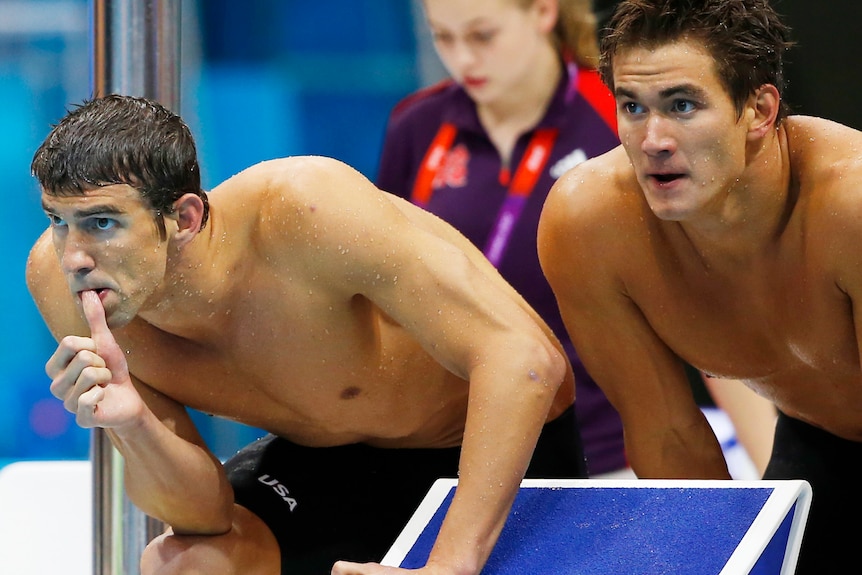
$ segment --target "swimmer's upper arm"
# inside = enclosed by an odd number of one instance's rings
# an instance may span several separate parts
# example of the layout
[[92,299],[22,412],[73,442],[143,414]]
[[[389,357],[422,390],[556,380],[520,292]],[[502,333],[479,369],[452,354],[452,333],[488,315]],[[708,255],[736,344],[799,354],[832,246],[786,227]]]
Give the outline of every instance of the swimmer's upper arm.
[[582,360],[615,406],[624,416],[633,404],[630,400],[639,391],[627,389],[629,366],[627,359],[636,359],[629,355],[624,356],[625,338],[633,336],[629,326],[638,324],[632,302],[627,299],[622,281],[615,271],[615,246],[618,239],[605,234],[600,221],[604,207],[592,199],[592,189],[600,183],[594,181],[589,171],[575,169],[559,179],[550,192],[540,218],[537,241],[539,258],[544,273],[554,293],[566,327]]
[[[549,194],[540,217],[537,241],[540,264],[557,300],[564,322],[581,358],[611,401],[624,416],[634,403],[631,399],[640,391],[628,389],[638,361],[639,339],[649,339],[647,330],[643,329],[637,308],[627,295],[622,274],[624,270],[619,247],[625,232],[617,226],[609,226],[605,223],[614,219],[613,211],[620,207],[604,200],[595,190],[606,189],[610,184],[604,176],[597,176],[588,165],[586,169],[576,168],[558,180]],[[625,352],[626,347],[632,348],[633,355]]]
[[657,476],[717,475],[720,471],[707,471],[708,463],[695,470],[679,457],[682,442],[679,435],[692,431],[703,432],[705,421],[694,400],[681,361],[658,336],[627,292],[626,283],[631,277],[632,258],[637,258],[639,239],[630,235],[627,220],[631,212],[616,194],[619,185],[612,178],[586,165],[585,170],[573,170],[557,182],[548,197],[540,221],[538,237],[539,255],[543,270],[556,296],[565,325],[586,368],[620,414],[624,424],[629,461],[640,477]]
[[[832,181],[835,185],[825,190],[828,194],[822,203],[822,207],[817,213],[818,217],[809,232],[818,247],[816,251],[824,260],[826,269],[834,275],[836,287],[850,298],[857,343],[862,341],[862,288],[862,260],[858,256],[859,247],[862,243],[862,173],[862,159],[854,158],[838,162],[834,162],[827,167],[830,177],[818,173],[821,193],[824,181]],[[859,359],[862,364],[862,344],[859,344]],[[855,144],[862,145],[862,141]]]

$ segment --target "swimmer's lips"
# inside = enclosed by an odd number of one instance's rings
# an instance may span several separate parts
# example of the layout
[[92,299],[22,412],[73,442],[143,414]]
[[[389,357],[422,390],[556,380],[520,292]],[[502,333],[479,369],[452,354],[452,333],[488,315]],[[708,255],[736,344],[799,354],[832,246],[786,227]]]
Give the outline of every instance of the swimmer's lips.
[[649,175],[650,178],[654,180],[660,184],[666,184],[671,183],[675,181],[684,177],[684,174],[680,173],[654,173]]
[[109,288],[88,288],[77,292],[78,299],[82,299],[84,293],[88,291],[94,292],[98,296],[100,300],[103,300],[104,296],[107,292]]

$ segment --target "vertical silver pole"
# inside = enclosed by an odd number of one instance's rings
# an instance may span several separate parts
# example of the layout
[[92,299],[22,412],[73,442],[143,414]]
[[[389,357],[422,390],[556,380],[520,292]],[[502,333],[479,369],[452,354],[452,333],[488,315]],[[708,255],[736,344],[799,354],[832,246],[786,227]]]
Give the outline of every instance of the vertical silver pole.
[[[181,0],[91,0],[92,34],[91,56],[92,94],[97,97],[112,93],[146,97],[158,101],[175,113],[179,113],[180,77],[180,46]],[[162,523],[149,517],[132,505],[123,492],[123,461],[102,429],[95,429],[92,435],[92,458],[94,485],[94,575],[136,575],[140,573],[139,558],[146,544],[163,530]]]

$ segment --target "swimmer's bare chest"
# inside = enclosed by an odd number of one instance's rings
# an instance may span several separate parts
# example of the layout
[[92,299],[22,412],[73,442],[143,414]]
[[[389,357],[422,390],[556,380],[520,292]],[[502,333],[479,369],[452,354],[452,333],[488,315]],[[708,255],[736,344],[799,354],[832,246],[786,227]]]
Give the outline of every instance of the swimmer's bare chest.
[[127,344],[130,370],[138,379],[184,405],[271,431],[302,444],[322,446],[358,442],[404,447],[457,445],[462,435],[468,385],[441,367],[404,329],[393,323],[367,302],[357,299],[339,310],[334,306],[315,306],[312,302],[278,313],[265,306],[233,309],[232,313],[247,316],[225,322],[216,339],[205,344],[181,339],[153,330],[136,329],[133,343]]
[[799,257],[781,257],[763,260],[731,272],[705,269],[701,263],[677,257],[672,261],[663,262],[662,270],[644,271],[640,281],[628,283],[634,299],[659,337],[681,358],[701,371],[715,376],[743,380],[786,412],[846,436],[862,438],[862,373],[850,299],[823,270]]

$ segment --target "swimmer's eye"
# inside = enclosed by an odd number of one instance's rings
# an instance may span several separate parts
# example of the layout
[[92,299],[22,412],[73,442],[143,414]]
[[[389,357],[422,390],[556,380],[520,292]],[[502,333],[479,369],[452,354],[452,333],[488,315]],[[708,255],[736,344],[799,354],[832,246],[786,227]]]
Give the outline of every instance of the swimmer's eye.
[[694,111],[696,107],[695,103],[689,100],[675,100],[672,106],[672,112],[686,114]]
[[116,220],[110,218],[104,217],[99,217],[97,218],[93,218],[91,224],[93,228],[99,231],[107,231],[115,227],[117,224]]
[[628,101],[620,104],[620,107],[622,111],[629,115],[637,115],[642,113],[646,110],[643,106],[635,102]]
[[47,214],[51,227],[61,227],[67,225],[64,219],[52,214]]

